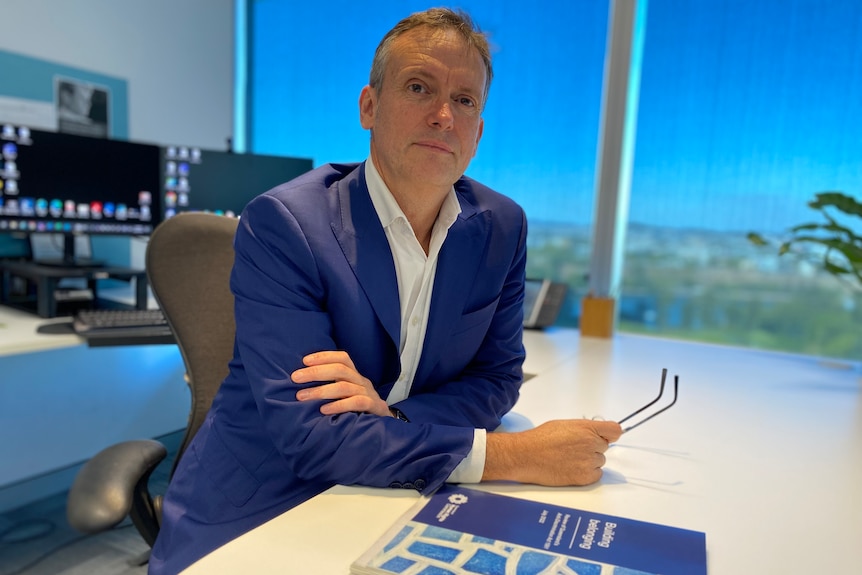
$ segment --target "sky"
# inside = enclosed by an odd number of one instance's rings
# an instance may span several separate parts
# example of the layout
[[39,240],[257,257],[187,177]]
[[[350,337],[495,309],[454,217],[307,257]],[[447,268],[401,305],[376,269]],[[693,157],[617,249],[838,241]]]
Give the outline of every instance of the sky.
[[752,226],[786,225],[808,215],[803,204],[818,191],[840,189],[853,194],[862,192],[862,3],[855,0],[836,0],[826,3],[813,0],[701,1],[650,1],[641,85],[637,144],[632,193],[632,217],[649,223],[693,213],[707,226],[739,225]]
[[[647,0],[631,188],[630,221],[668,227],[775,231],[812,217],[804,203],[818,191],[838,189],[858,196],[862,187],[862,2],[855,0]],[[592,219],[608,10],[607,0],[538,1],[528,4],[506,0],[464,0],[460,4],[490,36],[494,50],[495,76],[485,116],[485,131],[477,156],[466,173],[519,201],[533,220],[583,225]],[[435,4],[414,1],[362,2],[331,0],[326,11],[313,4],[279,0],[252,0],[251,150],[313,158],[316,166],[331,161],[361,161],[368,154],[368,135],[359,125],[357,104],[377,42],[403,15]]]

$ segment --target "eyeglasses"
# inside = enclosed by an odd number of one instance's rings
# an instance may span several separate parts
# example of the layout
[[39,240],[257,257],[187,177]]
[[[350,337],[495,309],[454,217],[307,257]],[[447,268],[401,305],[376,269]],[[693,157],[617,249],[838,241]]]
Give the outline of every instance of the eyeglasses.
[[[678,395],[679,375],[674,375],[674,394],[671,403],[637,422],[627,427],[623,428],[623,432],[627,432],[641,425],[647,421],[655,417],[668,409],[676,403]],[[659,394],[655,399],[617,422],[621,425],[635,416],[643,412],[658,402],[663,397],[667,375],[667,370],[665,367],[662,372]]]

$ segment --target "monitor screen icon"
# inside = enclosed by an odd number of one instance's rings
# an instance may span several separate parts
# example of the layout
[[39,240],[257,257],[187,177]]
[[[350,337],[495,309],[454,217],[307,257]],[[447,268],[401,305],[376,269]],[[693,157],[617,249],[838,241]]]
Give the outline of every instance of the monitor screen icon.
[[3,143],[2,152],[3,158],[7,160],[14,160],[17,156],[17,148],[16,144],[11,142]]

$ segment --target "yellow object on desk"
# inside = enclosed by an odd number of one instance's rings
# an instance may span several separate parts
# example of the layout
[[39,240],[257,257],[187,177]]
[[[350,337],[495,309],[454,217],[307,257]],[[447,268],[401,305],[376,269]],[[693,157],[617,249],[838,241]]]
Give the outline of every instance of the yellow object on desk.
[[582,302],[580,322],[580,331],[582,336],[608,338],[612,337],[614,332],[615,318],[615,298],[596,297],[588,295],[583,298]]

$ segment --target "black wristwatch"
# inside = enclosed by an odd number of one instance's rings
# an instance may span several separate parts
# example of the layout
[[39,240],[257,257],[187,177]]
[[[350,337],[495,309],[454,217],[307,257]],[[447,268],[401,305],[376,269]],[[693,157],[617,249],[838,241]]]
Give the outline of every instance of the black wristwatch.
[[401,421],[408,422],[410,421],[402,411],[397,408],[393,407],[389,407],[390,412],[393,417]]

